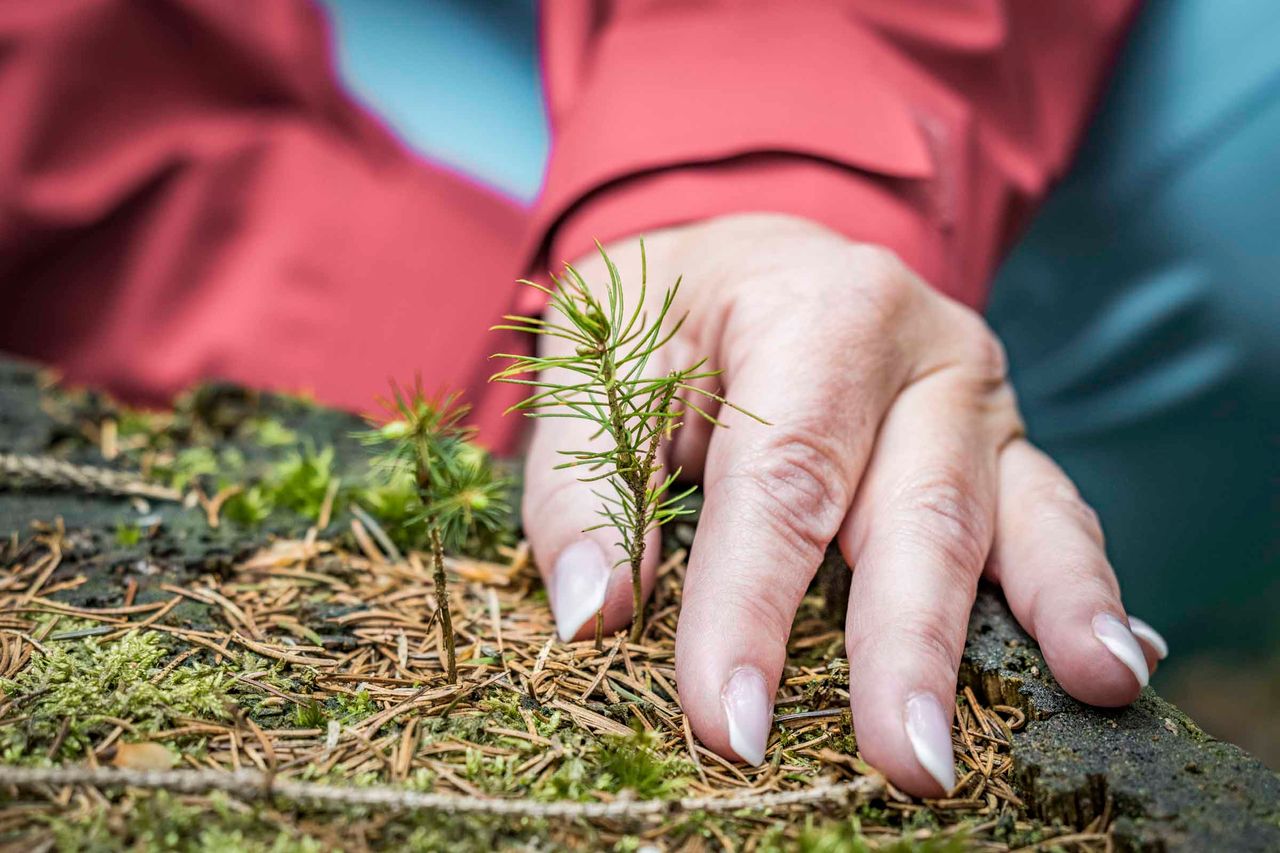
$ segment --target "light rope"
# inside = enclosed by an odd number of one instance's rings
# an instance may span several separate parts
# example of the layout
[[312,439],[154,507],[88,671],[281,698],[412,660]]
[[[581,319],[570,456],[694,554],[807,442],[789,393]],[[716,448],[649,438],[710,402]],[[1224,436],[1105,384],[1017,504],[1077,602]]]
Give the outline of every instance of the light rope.
[[871,776],[790,791],[740,794],[722,797],[691,797],[667,800],[619,798],[610,802],[539,801],[527,799],[489,799],[457,794],[413,791],[391,786],[352,787],[274,779],[258,771],[170,770],[146,770],[115,768],[67,767],[37,768],[0,766],[0,784],[26,788],[49,786],[88,785],[98,787],[121,786],[162,790],[183,794],[198,794],[219,791],[241,800],[280,798],[302,804],[379,807],[394,811],[437,811],[515,818],[541,818],[575,820],[633,819],[694,812],[730,813],[745,810],[765,810],[826,804],[846,806],[869,798],[883,789],[880,778]]
[[104,467],[74,464],[49,456],[6,453],[0,453],[0,487],[16,489],[44,488],[63,489],[94,493],[141,497],[166,501],[182,501],[182,495],[179,491],[150,482],[137,475]]

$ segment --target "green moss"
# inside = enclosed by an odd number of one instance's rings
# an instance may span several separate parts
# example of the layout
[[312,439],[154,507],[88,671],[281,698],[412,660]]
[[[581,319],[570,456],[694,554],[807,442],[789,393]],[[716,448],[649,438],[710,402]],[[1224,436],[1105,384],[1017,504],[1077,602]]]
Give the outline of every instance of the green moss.
[[660,754],[656,735],[640,730],[628,736],[607,736],[601,739],[578,736],[566,731],[560,733],[559,738],[566,747],[566,754],[555,771],[542,779],[530,790],[534,797],[543,800],[587,800],[595,790],[615,793],[626,792],[638,799],[672,798],[682,795],[694,772],[692,765],[679,757]]
[[142,536],[142,530],[138,525],[124,522],[119,522],[116,526],[114,536],[116,544],[122,547],[129,548],[136,546],[141,542]]
[[19,707],[29,708],[31,716],[22,726],[7,726],[0,730],[0,752],[7,763],[75,759],[115,725],[109,719],[124,719],[140,734],[171,726],[178,717],[224,719],[228,700],[226,689],[232,677],[226,668],[190,662],[171,671],[155,685],[151,683],[169,652],[160,634],[131,632],[117,641],[106,643],[92,637],[73,643],[48,643],[48,653],[35,653],[29,665],[13,679],[0,680],[0,690]]
[[162,431],[164,419],[154,413],[126,407],[122,407],[117,417],[117,426],[119,437],[123,439],[145,436],[149,439]]
[[312,836],[282,830],[258,809],[247,809],[232,805],[221,795],[212,796],[205,807],[188,805],[179,797],[161,791],[136,798],[122,827],[117,825],[100,812],[88,820],[53,819],[47,826],[58,851],[84,851],[94,853],[130,849],[140,851],[197,851],[211,853],[215,851],[243,851],[247,853],[318,853],[327,846]]
[[156,473],[160,478],[166,480],[171,487],[182,491],[198,477],[216,474],[220,469],[220,461],[218,456],[211,448],[198,446],[185,448],[179,452],[170,463],[157,466]]
[[676,757],[661,754],[657,737],[650,732],[639,730],[627,737],[606,737],[594,752],[594,762],[598,775],[595,781],[598,788],[610,792],[631,791],[639,799],[669,798],[679,795],[687,785],[693,769],[689,763]]
[[403,550],[424,550],[427,546],[425,526],[419,523],[420,505],[412,475],[405,470],[387,473],[384,479],[358,490],[354,498],[376,518],[395,544]]
[[223,506],[221,513],[222,517],[243,527],[257,527],[270,517],[275,508],[274,503],[263,486],[259,484],[255,484],[228,499]]
[[956,833],[944,838],[917,839],[905,836],[896,840],[886,841],[883,835],[878,835],[873,842],[863,833],[860,819],[856,815],[844,820],[820,823],[808,818],[798,840],[785,839],[781,826],[760,845],[761,851],[800,851],[804,853],[893,853],[961,853],[969,848],[965,833]]
[[904,824],[905,828],[916,830],[921,829],[935,830],[940,828],[942,825],[937,816],[931,809],[926,808],[922,808],[912,812],[909,818]]
[[298,433],[278,420],[267,416],[258,416],[247,419],[240,429],[240,434],[245,438],[264,448],[291,447],[299,442]]
[[339,720],[343,725],[350,725],[364,719],[379,709],[367,690],[361,689],[354,694],[339,694],[333,702],[336,713],[334,718]]
[[[269,467],[261,480],[228,499],[222,510],[224,517],[241,526],[256,527],[278,513],[288,513],[313,521],[318,519],[334,479],[334,448],[326,447],[318,451],[308,445],[290,452]],[[335,510],[340,506],[335,499]]]
[[303,729],[321,728],[327,724],[328,719],[322,704],[314,700],[309,700],[305,703],[295,704],[294,709],[293,720],[295,727]]
[[541,778],[530,790],[532,797],[544,801],[561,800],[584,801],[589,799],[592,788],[592,779],[589,766],[578,751],[564,755],[555,771]]
[[334,475],[334,448],[326,447],[318,451],[310,447],[306,447],[299,451],[292,451],[270,471],[266,479],[272,501],[279,507],[311,520],[318,519]]

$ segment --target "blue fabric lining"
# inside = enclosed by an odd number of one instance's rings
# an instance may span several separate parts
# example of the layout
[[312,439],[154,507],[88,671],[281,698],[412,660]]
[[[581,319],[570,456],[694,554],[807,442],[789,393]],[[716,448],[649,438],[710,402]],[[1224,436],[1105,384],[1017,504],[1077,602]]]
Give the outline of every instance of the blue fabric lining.
[[534,0],[318,0],[327,11],[335,37],[339,71],[348,88],[399,135],[413,149],[528,204],[537,196],[548,149],[548,134],[543,110],[537,53]]

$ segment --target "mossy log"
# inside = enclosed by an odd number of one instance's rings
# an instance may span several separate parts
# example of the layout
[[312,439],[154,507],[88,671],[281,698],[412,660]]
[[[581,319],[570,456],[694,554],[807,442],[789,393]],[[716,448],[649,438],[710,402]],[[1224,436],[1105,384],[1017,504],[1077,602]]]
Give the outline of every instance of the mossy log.
[[[1073,700],[1054,680],[1037,645],[1018,624],[996,588],[982,586],[971,615],[958,684],[971,688],[982,702],[1016,707],[1028,716],[1028,725],[1013,736],[1015,779],[1032,815],[1045,821],[1082,826],[1107,811],[1115,837],[1125,849],[1165,851],[1185,850],[1280,851],[1280,777],[1240,748],[1215,739],[1148,686],[1134,704],[1124,709],[1097,709]],[[816,581],[826,597],[828,617],[842,626],[851,571],[834,547],[829,549]]]

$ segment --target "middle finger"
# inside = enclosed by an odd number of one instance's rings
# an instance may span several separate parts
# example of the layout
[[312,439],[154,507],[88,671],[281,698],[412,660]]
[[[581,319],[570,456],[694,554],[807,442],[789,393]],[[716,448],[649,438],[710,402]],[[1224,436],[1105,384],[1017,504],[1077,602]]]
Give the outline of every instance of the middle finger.
[[955,785],[950,732],[957,671],[976,586],[993,539],[998,448],[1020,429],[1010,389],[1001,382],[984,381],[956,367],[926,376],[902,392],[885,419],[869,468],[840,536],[840,546],[856,569],[852,581],[846,631],[850,668],[850,697],[858,744],[865,758],[906,791],[935,796]]

